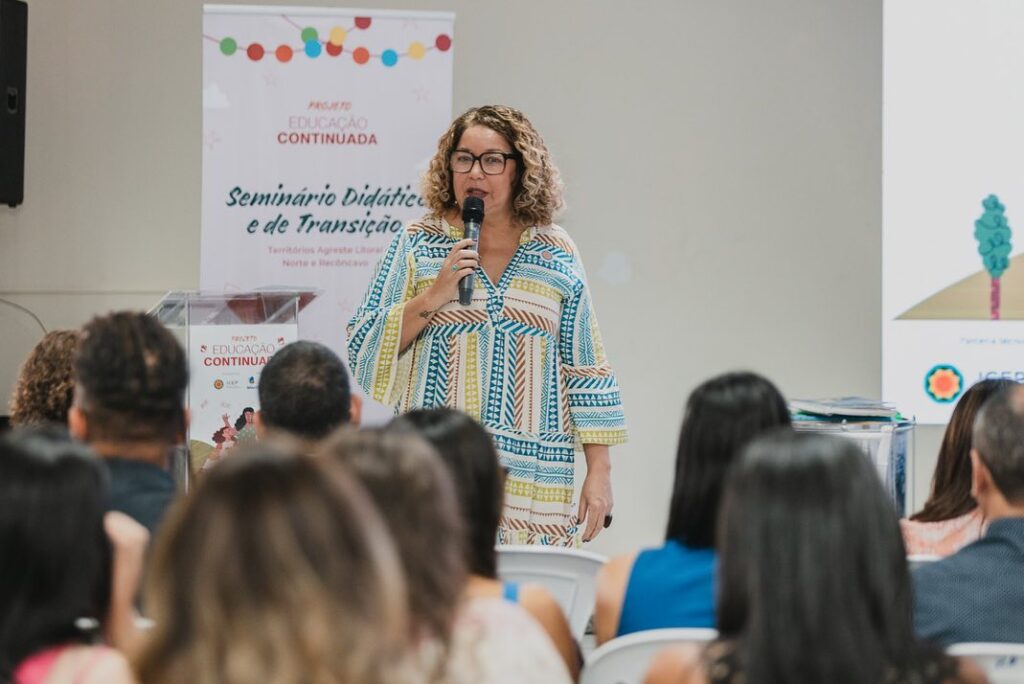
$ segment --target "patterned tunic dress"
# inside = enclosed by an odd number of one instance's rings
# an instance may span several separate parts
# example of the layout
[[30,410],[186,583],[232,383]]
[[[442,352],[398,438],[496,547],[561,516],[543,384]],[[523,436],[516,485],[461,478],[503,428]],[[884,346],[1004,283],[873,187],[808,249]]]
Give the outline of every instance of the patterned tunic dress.
[[606,360],[581,261],[569,235],[558,226],[533,227],[523,231],[519,247],[496,285],[478,267],[473,299],[468,307],[451,300],[436,313],[416,339],[400,354],[398,350],[405,302],[428,289],[462,231],[436,216],[429,216],[398,234],[383,256],[365,299],[348,325],[348,356],[354,379],[371,398],[394,407],[397,413],[442,406],[458,409],[477,419],[492,435],[507,472],[505,508],[499,530],[499,543],[576,545],[577,527],[572,504],[575,450],[583,444],[620,444],[627,439],[618,383]]

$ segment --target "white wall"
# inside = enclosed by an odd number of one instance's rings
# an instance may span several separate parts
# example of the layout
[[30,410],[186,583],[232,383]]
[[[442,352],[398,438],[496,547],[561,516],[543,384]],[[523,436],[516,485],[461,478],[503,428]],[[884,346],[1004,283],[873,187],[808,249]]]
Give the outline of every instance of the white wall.
[[[686,394],[700,380],[726,369],[747,368],[765,373],[792,397],[880,392],[881,0],[736,0],[615,3],[592,0],[481,2],[466,0],[361,0],[362,7],[456,11],[455,111],[486,102],[505,102],[525,110],[548,140],[567,182],[569,208],[560,221],[578,241],[587,263],[609,354],[620,375],[633,441],[613,450],[617,523],[593,547],[612,553],[661,538],[678,427]],[[26,204],[16,209],[0,208],[0,297],[28,306],[50,327],[77,326],[94,314],[118,307],[149,307],[165,290],[198,286],[201,96],[201,3],[193,0],[30,0]],[[5,391],[38,333],[26,316],[0,304],[0,393]],[[918,429],[918,494],[927,484],[939,431]],[[633,275],[622,283],[623,263]]]

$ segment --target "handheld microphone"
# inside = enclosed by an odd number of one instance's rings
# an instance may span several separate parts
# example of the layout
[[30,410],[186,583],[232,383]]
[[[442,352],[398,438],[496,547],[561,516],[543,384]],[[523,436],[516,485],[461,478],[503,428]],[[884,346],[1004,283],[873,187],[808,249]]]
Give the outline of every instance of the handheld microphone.
[[[480,197],[467,197],[463,205],[462,218],[464,225],[464,238],[470,239],[474,241],[472,248],[477,251],[481,226],[484,216],[484,202]],[[469,305],[472,299],[474,287],[475,274],[471,273],[462,279],[458,285],[460,305]]]

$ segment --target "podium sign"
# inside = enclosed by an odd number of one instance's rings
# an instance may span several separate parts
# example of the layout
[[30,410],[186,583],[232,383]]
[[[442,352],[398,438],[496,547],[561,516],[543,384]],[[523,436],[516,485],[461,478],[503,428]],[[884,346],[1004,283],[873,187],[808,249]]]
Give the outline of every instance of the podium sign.
[[193,452],[193,468],[201,468],[207,460],[199,455],[218,457],[238,444],[254,437],[253,413],[259,409],[258,386],[261,371],[273,354],[282,347],[298,339],[297,324],[192,325],[190,329],[188,350],[190,377],[188,400],[191,413],[190,447]]
[[238,293],[169,292],[150,313],[174,333],[187,351],[190,377],[187,402],[191,413],[188,439],[189,457],[187,465],[176,466],[176,476],[187,487],[189,478],[204,467],[211,466],[238,444],[255,438],[254,413],[259,409],[258,386],[263,367],[279,349],[298,339],[298,314],[322,292],[311,288],[269,288],[264,290]]

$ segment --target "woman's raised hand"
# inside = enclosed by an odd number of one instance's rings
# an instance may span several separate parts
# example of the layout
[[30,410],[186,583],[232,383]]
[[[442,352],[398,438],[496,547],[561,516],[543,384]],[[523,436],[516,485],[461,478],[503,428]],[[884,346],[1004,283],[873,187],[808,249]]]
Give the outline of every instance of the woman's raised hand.
[[474,243],[473,239],[463,239],[455,244],[443,263],[435,281],[428,290],[431,309],[439,308],[451,300],[457,298],[458,283],[465,277],[473,272],[479,264],[479,253],[472,249]]

